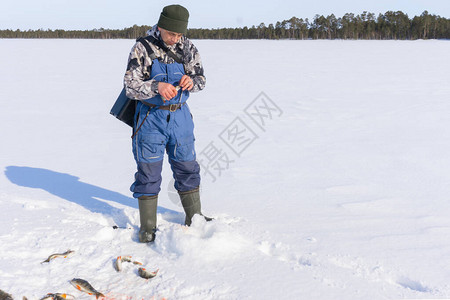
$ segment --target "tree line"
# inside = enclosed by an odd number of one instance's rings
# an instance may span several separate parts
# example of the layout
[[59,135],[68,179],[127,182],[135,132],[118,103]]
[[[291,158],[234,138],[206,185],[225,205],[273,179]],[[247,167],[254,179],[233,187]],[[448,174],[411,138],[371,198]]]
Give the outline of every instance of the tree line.
[[[200,29],[188,29],[186,36],[192,39],[376,39],[380,40],[393,39],[411,40],[416,39],[450,39],[450,19],[434,15],[424,11],[421,15],[410,18],[404,13],[400,11],[389,11],[384,14],[375,15],[366,11],[358,15],[350,13],[338,18],[333,14],[328,16],[316,15],[313,20],[292,17],[291,19],[267,25],[263,23],[257,26],[238,28]],[[102,28],[91,30],[30,30],[25,31],[15,30],[0,30],[0,38],[63,38],[86,39],[135,39],[141,36],[145,36],[151,26],[135,26],[118,30]]]

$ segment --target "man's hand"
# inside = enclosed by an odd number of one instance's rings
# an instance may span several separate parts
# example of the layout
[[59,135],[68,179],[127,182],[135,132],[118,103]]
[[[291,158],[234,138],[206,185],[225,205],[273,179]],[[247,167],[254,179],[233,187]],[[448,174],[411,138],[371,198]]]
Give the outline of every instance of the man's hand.
[[159,82],[158,85],[158,91],[161,96],[162,96],[163,100],[163,101],[170,100],[176,96],[178,91],[177,90],[172,84],[163,82]]
[[193,81],[189,76],[185,75],[183,75],[180,81],[179,86],[181,87],[183,91],[187,89],[188,91],[192,90],[193,86],[194,86]]

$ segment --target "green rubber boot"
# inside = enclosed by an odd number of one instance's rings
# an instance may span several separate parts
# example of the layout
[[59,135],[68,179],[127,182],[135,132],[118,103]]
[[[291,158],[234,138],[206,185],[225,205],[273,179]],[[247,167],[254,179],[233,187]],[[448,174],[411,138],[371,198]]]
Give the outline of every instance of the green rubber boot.
[[[185,225],[190,226],[192,222],[192,217],[196,214],[202,215],[201,210],[200,194],[199,187],[195,189],[190,191],[182,192],[178,191],[186,216],[185,221]],[[205,216],[204,217],[206,221],[210,221],[213,219]]]
[[157,206],[158,194],[153,196],[142,196],[138,198],[139,204],[140,223],[139,240],[141,243],[145,243],[154,242],[155,238],[155,234],[157,222]]

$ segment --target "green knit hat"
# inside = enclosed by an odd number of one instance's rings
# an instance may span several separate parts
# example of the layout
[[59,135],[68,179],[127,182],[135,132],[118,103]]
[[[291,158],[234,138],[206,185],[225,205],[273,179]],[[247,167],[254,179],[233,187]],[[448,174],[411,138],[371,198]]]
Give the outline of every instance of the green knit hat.
[[185,34],[187,29],[189,14],[188,10],[184,7],[180,5],[171,5],[164,7],[162,11],[157,25],[162,28],[166,30],[178,33],[182,33]]

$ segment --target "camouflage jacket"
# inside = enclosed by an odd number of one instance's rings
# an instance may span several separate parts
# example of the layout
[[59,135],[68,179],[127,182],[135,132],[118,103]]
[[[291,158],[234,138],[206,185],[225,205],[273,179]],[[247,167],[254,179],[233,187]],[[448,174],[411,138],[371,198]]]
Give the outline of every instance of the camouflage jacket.
[[[137,42],[131,50],[128,60],[127,69],[124,78],[124,84],[127,97],[131,99],[140,100],[150,99],[158,94],[158,82],[150,79],[152,61],[142,43]],[[178,43],[171,46],[166,45],[170,50],[178,54],[182,59],[186,74],[193,80],[194,86],[190,92],[197,92],[201,90],[205,87],[206,79],[198,50],[190,40],[183,35]],[[174,59],[166,54],[163,50],[153,44],[149,43],[157,58],[164,63],[174,63]],[[158,39],[161,39],[159,30],[156,25],[146,33]]]

